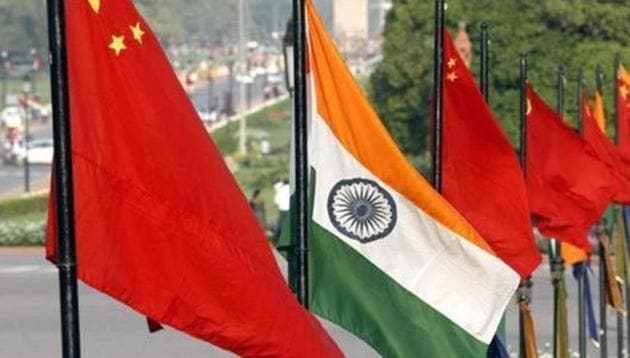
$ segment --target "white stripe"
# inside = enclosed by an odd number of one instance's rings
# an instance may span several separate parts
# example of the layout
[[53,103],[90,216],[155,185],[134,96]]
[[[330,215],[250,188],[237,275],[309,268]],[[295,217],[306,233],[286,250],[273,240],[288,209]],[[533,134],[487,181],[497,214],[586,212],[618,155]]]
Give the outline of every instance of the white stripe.
[[[499,324],[502,315],[519,282],[519,276],[498,258],[481,249],[440,224],[376,177],[343,148],[323,119],[317,116],[311,124],[309,160],[316,173],[316,183],[313,219],[375,265],[400,285],[484,343],[489,344]],[[363,178],[375,181],[389,192],[395,200],[398,211],[397,224],[393,231],[383,239],[364,244],[345,236],[336,229],[330,221],[327,209],[328,196],[333,186],[342,179]]]

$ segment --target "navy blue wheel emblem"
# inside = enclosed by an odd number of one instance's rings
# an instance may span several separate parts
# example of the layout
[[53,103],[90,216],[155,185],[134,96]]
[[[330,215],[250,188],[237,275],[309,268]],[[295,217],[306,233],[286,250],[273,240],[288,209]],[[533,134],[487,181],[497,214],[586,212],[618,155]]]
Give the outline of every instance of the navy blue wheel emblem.
[[340,180],[332,189],[328,198],[327,208],[330,220],[335,228],[346,236],[362,243],[366,243],[381,239],[390,234],[396,223],[397,215],[396,206],[392,196],[375,181],[359,178]]

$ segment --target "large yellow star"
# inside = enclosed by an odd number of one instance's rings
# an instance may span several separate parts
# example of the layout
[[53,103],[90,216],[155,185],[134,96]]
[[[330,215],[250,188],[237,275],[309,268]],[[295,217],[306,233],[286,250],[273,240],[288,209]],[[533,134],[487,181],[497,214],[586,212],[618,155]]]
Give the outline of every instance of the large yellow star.
[[133,26],[129,26],[129,27],[133,34],[133,38],[139,43],[142,44],[142,38],[145,34],[146,33],[142,30],[139,22],[138,22]]
[[125,38],[123,34],[123,36],[118,36],[112,35],[112,40],[108,47],[114,51],[117,57],[124,50],[128,49],[127,48],[124,42]]
[[452,82],[456,81],[458,78],[457,74],[455,72],[451,72],[446,75],[447,80],[448,80]]
[[450,58],[447,63],[447,65],[449,69],[453,68],[456,64],[456,60],[454,58]]
[[630,91],[626,85],[622,85],[619,90],[621,95],[624,100],[626,100]]

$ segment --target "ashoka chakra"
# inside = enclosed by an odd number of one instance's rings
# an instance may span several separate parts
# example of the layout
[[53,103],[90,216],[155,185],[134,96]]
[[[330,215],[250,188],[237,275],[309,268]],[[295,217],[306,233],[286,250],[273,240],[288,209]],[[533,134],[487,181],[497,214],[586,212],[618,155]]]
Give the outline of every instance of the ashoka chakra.
[[389,193],[374,181],[360,178],[340,180],[332,189],[328,198],[328,212],[330,220],[336,229],[347,237],[366,243],[383,238],[391,233],[395,225],[397,216],[395,201]]

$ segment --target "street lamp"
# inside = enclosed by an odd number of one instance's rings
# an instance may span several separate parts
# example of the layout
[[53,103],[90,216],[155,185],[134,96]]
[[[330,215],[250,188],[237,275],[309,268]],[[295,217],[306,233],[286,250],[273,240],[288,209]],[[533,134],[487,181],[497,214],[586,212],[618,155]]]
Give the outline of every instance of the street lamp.
[[23,139],[24,159],[24,188],[26,193],[30,193],[30,168],[28,156],[29,150],[29,139],[30,135],[29,124],[30,119],[29,102],[29,96],[33,89],[33,85],[31,77],[27,73],[24,77],[22,86],[23,92],[24,121],[24,135]]
[[290,95],[294,94],[293,93],[294,81],[294,50],[293,46],[294,42],[293,25],[292,18],[287,23],[286,31],[283,40],[284,65],[285,77],[285,84],[286,88]]
[[7,83],[9,72],[10,64],[8,60],[9,55],[7,51],[1,51],[0,53],[0,57],[2,68],[2,97],[1,101],[2,107],[3,109],[6,105],[7,87]]

